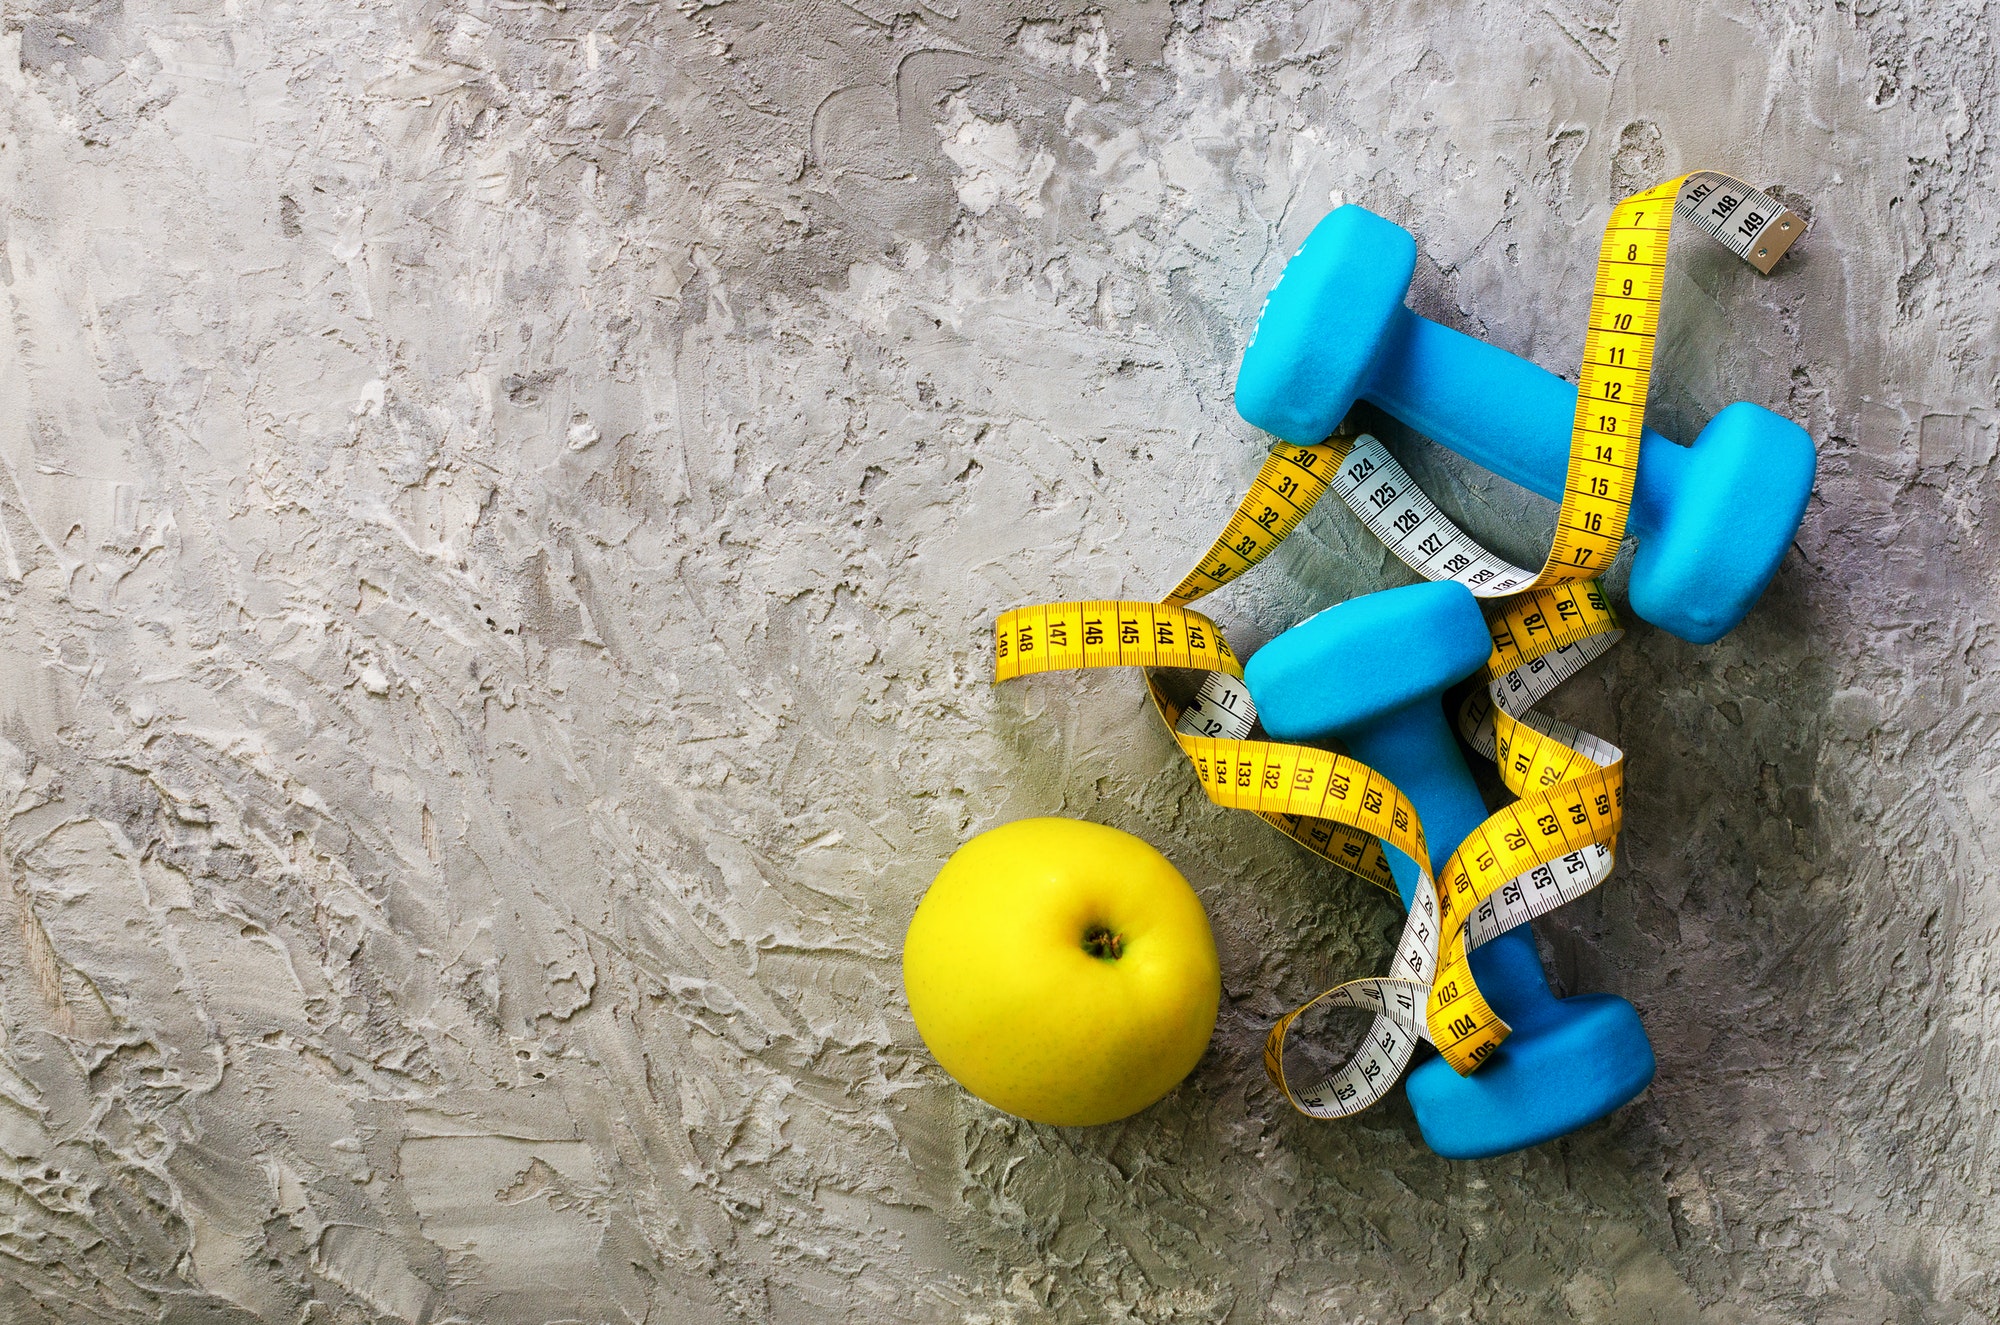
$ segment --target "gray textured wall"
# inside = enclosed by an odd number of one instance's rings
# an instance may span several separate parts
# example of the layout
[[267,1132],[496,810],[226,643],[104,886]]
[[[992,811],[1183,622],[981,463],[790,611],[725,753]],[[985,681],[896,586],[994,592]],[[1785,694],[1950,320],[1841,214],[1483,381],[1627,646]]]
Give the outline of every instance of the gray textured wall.
[[[0,1301],[3,1321],[1990,1321],[2000,1286],[1996,1170],[1995,542],[1984,535],[1995,453],[1994,21],[1983,0],[1165,2],[762,0],[26,3],[8,4],[0,47],[0,400]],[[1560,980],[1633,998],[1660,1049],[1658,1084],[1610,1123],[1525,1156],[1458,1166],[1428,1156],[1401,1101],[1342,1126],[1292,1117],[1256,1070],[1264,1025],[1324,981],[1380,969],[1392,910],[1195,790],[1126,674],[988,685],[990,619],[1017,601],[1169,588],[1255,470],[1261,440],[1232,416],[1230,376],[1264,289],[1333,197],[1367,203],[1420,235],[1419,308],[1564,372],[1575,366],[1597,231],[1616,192],[1702,164],[1780,188],[1814,226],[1771,281],[1683,235],[1653,420],[1683,439],[1737,397],[1798,417],[1822,443],[1821,482],[1796,551],[1750,622],[1705,650],[1641,627],[1554,707],[1631,750],[1632,815],[1614,882],[1543,926]],[[1224,960],[1225,1008],[1211,1055],[1171,1100],[1126,1124],[1074,1134],[1016,1123],[967,1100],[922,1053],[898,989],[901,929],[941,859],[975,830],[1030,813],[1075,813],[1138,831],[1181,864],[1209,904]],[[1407,578],[1334,508],[1214,609],[1246,648],[1329,601]],[[1501,551],[1537,556],[1549,509],[1407,438],[1398,445],[1438,497]]]

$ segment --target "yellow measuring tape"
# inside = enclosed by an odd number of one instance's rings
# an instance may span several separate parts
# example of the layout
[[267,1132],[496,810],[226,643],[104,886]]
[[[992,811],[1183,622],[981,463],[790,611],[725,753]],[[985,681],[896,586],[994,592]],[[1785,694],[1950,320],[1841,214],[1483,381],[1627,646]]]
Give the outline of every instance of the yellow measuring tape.
[[[1383,842],[1415,861],[1422,878],[1388,975],[1345,982],[1284,1015],[1266,1038],[1266,1071],[1294,1106],[1315,1117],[1339,1117],[1367,1108],[1397,1081],[1421,1039],[1430,1042],[1461,1074],[1471,1072],[1510,1032],[1477,991],[1467,955],[1483,941],[1590,891],[1608,875],[1623,808],[1622,752],[1613,745],[1535,711],[1533,705],[1623,635],[1594,577],[1610,566],[1623,539],[1634,486],[1673,216],[1685,216],[1765,274],[1803,230],[1803,221],[1769,196],[1715,172],[1698,172],[1654,186],[1615,205],[1600,248],[1566,482],[1550,553],[1538,574],[1494,557],[1444,516],[1375,438],[1364,435],[1303,447],[1277,443],[1221,535],[1162,603],[1100,600],[1014,608],[996,623],[996,681],[1055,670],[1129,666],[1199,670],[1207,675],[1184,709],[1150,676],[1151,696],[1213,802],[1252,811],[1341,868],[1394,892]],[[1481,680],[1458,714],[1467,742],[1496,762],[1503,782],[1519,799],[1490,816],[1433,874],[1421,824],[1406,798],[1381,775],[1350,757],[1315,748],[1250,738],[1257,724],[1238,659],[1211,620],[1187,606],[1250,570],[1284,540],[1330,489],[1402,560],[1426,578],[1456,580],[1484,599],[1510,599],[1489,621],[1495,646]],[[1306,1088],[1295,1088],[1284,1071],[1286,1035],[1300,1016],[1317,1007],[1347,1007],[1375,1014],[1368,1033],[1345,1066]]]

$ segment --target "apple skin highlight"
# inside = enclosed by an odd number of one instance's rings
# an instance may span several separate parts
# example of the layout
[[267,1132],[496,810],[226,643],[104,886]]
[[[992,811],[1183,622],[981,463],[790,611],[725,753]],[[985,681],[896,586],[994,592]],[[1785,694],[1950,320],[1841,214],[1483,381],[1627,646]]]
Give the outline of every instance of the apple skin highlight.
[[972,1094],[1011,1114],[1042,1123],[1085,1127],[1115,1121],[1147,1108],[1175,1087],[1199,1061],[1213,1032],[1220,995],[1219,963],[1205,910],[1184,877],[1152,846],[1121,830],[1069,819],[1037,817],[981,833],[954,853],[922,899],[906,934],[903,964],[906,993],[919,1033],[942,1067]]

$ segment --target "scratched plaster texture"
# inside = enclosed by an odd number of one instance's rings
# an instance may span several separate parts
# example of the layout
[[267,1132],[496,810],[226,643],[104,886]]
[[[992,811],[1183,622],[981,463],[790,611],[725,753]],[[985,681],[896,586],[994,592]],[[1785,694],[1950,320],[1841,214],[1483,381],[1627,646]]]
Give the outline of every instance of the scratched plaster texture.
[[[1983,0],[1389,0],[599,2],[26,0],[0,24],[0,401],[0,1322],[1991,1321],[1999,1288],[1996,832],[1995,381],[1995,20]],[[1193,787],[1126,674],[989,686],[991,618],[1022,600],[1161,593],[1194,558],[1260,459],[1229,401],[1234,362],[1281,263],[1336,197],[1367,203],[1420,236],[1419,308],[1562,372],[1576,365],[1596,233],[1617,193],[1704,164],[1780,189],[1814,224],[1773,280],[1682,238],[1653,419],[1682,440],[1738,397],[1799,418],[1822,444],[1820,485],[1796,549],[1757,614],[1719,646],[1692,648],[1643,625],[1553,706],[1631,751],[1631,816],[1614,882],[1542,928],[1562,985],[1629,996],[1659,1048],[1658,1084],[1611,1121],[1525,1156],[1453,1166],[1428,1155],[1401,1100],[1345,1125],[1294,1118],[1256,1070],[1264,1026],[1325,982],[1382,968],[1392,910]],[[1037,812],[1084,815],[1145,835],[1201,889],[1224,957],[1225,1008],[1211,1053],[1177,1095],[1122,1126],[1066,1132],[1009,1121],[962,1095],[922,1052],[898,988],[902,927],[940,861],[976,830]],[[1342,511],[1328,510],[1214,610],[1245,647],[1333,600],[1407,579]],[[1549,508],[1407,437],[1394,438],[1434,494],[1500,550],[1536,557]]]

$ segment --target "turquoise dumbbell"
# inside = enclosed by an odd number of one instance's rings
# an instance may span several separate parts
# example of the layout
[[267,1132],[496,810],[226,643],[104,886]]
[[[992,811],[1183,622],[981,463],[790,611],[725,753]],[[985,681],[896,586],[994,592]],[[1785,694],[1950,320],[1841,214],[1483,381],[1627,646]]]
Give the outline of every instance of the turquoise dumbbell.
[[[1449,686],[1481,670],[1492,641],[1476,599],[1461,585],[1439,581],[1382,591],[1344,602],[1283,633],[1254,655],[1245,668],[1246,683],[1266,730],[1279,741],[1336,739],[1400,788],[1418,812],[1437,868],[1488,814],[1447,724],[1440,699]],[[1654,1076],[1654,1054],[1633,1005],[1611,995],[1589,994],[1558,999],[1549,991],[1530,926],[1523,924],[1487,941],[1469,954],[1473,975],[1489,1005],[1513,1029],[1476,1072],[1462,1077],[1440,1056],[1415,1066],[1405,1087],[1427,1144],[1446,1158],[1467,1159],[1503,1154],[1558,1137],[1612,1112],[1642,1091]],[[1392,849],[1390,862],[1407,908],[1420,881],[1415,864]]]
[[[1413,314],[1403,304],[1417,255],[1410,232],[1356,205],[1339,207],[1319,223],[1273,289],[1239,370],[1235,400],[1243,419],[1294,444],[1313,444],[1329,436],[1357,399],[1366,399],[1448,448],[1553,501],[1565,485],[1577,388],[1530,362]],[[1692,643],[1711,643],[1733,628],[1755,605],[1797,532],[1813,482],[1817,459],[1811,438],[1797,425],[1753,404],[1737,403],[1720,411],[1689,448],[1647,430],[1643,435],[1629,529],[1639,538],[1628,590],[1637,615]]]

